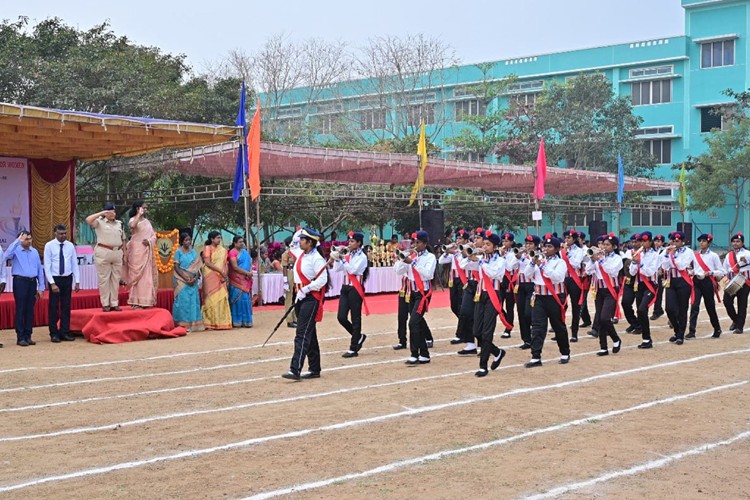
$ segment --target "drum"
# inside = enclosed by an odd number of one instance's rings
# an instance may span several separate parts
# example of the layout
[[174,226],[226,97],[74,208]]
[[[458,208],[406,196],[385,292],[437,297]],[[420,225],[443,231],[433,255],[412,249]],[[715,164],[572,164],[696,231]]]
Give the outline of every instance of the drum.
[[745,284],[746,280],[745,276],[741,274],[736,274],[729,282],[726,286],[725,290],[729,295],[734,296]]

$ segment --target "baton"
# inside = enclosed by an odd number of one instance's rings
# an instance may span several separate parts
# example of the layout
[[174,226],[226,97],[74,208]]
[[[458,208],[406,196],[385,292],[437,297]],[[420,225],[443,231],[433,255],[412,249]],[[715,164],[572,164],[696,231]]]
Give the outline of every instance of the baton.
[[279,328],[284,321],[295,307],[296,301],[287,309],[287,310],[283,316],[275,327],[271,333],[262,345],[263,348],[266,344],[271,338]]

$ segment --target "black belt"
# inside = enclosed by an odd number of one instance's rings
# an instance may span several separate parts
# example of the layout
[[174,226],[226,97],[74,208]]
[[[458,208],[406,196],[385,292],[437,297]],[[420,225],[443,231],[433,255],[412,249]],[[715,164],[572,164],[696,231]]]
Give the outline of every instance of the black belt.
[[17,275],[13,275],[13,279],[15,280],[19,280],[32,282],[36,283],[37,279],[37,277],[29,277]]

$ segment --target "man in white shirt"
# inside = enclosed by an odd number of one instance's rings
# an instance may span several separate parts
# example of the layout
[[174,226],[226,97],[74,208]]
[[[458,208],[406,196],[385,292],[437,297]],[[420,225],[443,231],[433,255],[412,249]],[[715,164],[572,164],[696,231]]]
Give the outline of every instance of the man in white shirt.
[[333,266],[333,271],[344,273],[345,277],[341,288],[337,318],[340,325],[344,327],[351,337],[349,350],[341,356],[345,358],[357,357],[359,351],[366,340],[367,336],[361,333],[361,322],[362,308],[364,303],[366,314],[369,314],[365,302],[364,283],[367,277],[368,265],[367,257],[362,250],[364,236],[362,232],[349,231],[348,236],[348,251],[345,256],[338,252],[332,252],[329,261]]
[[[60,224],[54,227],[55,238],[45,244],[44,253],[44,266],[45,274],[50,290],[48,307],[50,336],[53,343],[76,340],[70,334],[71,291],[79,292],[80,286],[80,277],[75,246],[67,238],[67,226]],[[58,317],[61,322],[58,329]]]
[[696,334],[697,321],[700,309],[701,299],[703,301],[714,331],[712,337],[717,338],[722,334],[715,304],[715,295],[718,299],[718,286],[717,279],[721,279],[725,273],[719,256],[709,248],[714,237],[710,234],[702,234],[698,237],[699,249],[694,251],[694,273],[693,277],[695,300],[690,309],[688,333],[684,338],[695,338]]
[[682,345],[687,327],[688,313],[691,299],[693,284],[692,279],[689,275],[689,268],[694,264],[694,254],[690,248],[685,245],[686,235],[681,231],[674,231],[669,238],[673,241],[662,258],[662,266],[669,281],[669,287],[665,283],[666,312],[674,331],[674,335],[669,340],[677,345]]
[[736,292],[734,296],[729,294],[725,288],[724,297],[724,303],[727,313],[732,321],[730,328],[731,333],[739,334],[743,333],[746,319],[748,300],[750,293],[750,252],[744,246],[744,235],[738,232],[730,238],[732,250],[726,255],[723,267],[726,273],[727,279],[731,281],[738,275],[742,275],[746,278],[743,286]]

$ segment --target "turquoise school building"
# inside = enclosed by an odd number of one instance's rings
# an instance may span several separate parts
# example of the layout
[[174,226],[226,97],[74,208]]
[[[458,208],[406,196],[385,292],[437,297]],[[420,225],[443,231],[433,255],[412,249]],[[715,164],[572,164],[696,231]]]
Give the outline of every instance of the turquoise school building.
[[[507,107],[510,102],[533,103],[537,94],[552,81],[562,81],[583,74],[600,74],[609,81],[615,94],[631,97],[634,113],[644,119],[638,137],[657,160],[656,176],[675,181],[677,171],[671,167],[706,150],[704,139],[710,130],[722,126],[721,119],[710,112],[718,105],[732,101],[721,92],[727,89],[742,91],[750,88],[750,69],[748,65],[748,36],[750,32],[750,0],[681,0],[685,13],[685,35],[634,41],[629,43],[495,61],[487,76],[497,80],[514,74],[518,79],[496,105]],[[280,131],[302,124],[314,124],[318,139],[325,139],[333,121],[345,115],[353,118],[359,131],[374,138],[397,116],[389,109],[378,106],[372,92],[366,92],[363,82],[350,81],[317,93],[312,101],[310,89],[294,89],[276,102],[269,101],[269,94],[261,95],[261,101],[270,104],[270,110]],[[476,64],[443,70],[438,86],[433,82],[421,92],[416,92],[412,104],[426,120],[431,139],[447,158],[459,156],[444,140],[459,132],[463,115],[486,112],[465,88],[484,79]],[[622,210],[619,226],[634,232],[647,230],[664,234],[674,230],[681,217],[676,201],[678,192],[668,190],[650,193],[652,201],[672,203],[672,210]],[[717,246],[728,246],[730,229],[735,210],[733,200],[725,207],[704,213],[687,211],[685,220],[692,223],[693,240],[700,233],[713,233]],[[572,213],[566,217],[568,224],[582,229],[593,220],[604,220],[609,229],[615,227],[617,214],[613,211],[590,210],[586,213]],[[736,230],[750,234],[750,208],[742,208]],[[562,219],[555,222],[545,220],[545,228],[561,229]]]

